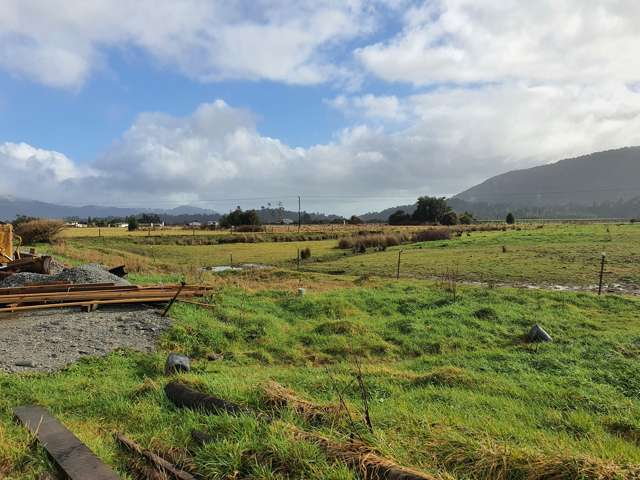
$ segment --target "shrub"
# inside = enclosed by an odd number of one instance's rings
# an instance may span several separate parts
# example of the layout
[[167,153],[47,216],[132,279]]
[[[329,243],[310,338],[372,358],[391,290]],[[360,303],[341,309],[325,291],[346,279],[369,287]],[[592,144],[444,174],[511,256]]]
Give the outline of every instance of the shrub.
[[353,248],[354,244],[353,243],[353,239],[349,238],[341,238],[338,242],[338,248],[341,249],[349,249]]
[[433,228],[420,231],[415,233],[413,239],[414,242],[422,242],[443,240],[447,240],[451,239],[451,233],[449,229],[445,228]]
[[472,224],[475,220],[472,213],[465,211],[464,213],[459,216],[459,223],[464,225],[468,225]]
[[360,241],[357,241],[353,248],[354,253],[366,253],[366,248],[367,248],[364,242]]
[[513,214],[514,213],[509,212],[507,215],[505,220],[507,224],[511,225],[515,223],[515,218]]
[[133,231],[138,230],[138,222],[136,217],[134,216],[130,216],[132,217],[127,218],[128,228],[129,231]]
[[31,245],[38,242],[51,243],[56,234],[58,234],[64,228],[64,224],[62,221],[54,220],[32,220],[20,223],[15,228],[15,234],[22,239],[22,244],[29,244]]
[[407,214],[404,210],[399,210],[389,216],[388,221],[389,225],[406,225],[411,223],[411,215]]
[[380,234],[370,234],[366,232],[359,232],[356,236],[339,239],[338,248],[343,249],[353,249],[357,252],[361,252],[367,248],[371,248],[373,247],[379,249],[383,247],[396,246],[411,241],[411,239],[406,233]]
[[308,247],[301,250],[300,251],[300,256],[302,260],[305,260],[310,258],[311,256],[311,251]]
[[459,224],[458,223],[458,217],[456,213],[451,210],[447,212],[440,218],[440,223],[443,225],[449,225],[447,226]]

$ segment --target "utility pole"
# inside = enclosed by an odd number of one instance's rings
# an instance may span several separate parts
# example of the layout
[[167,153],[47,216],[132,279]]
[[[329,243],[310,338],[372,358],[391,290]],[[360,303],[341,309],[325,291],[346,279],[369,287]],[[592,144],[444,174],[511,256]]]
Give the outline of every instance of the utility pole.
[[302,197],[298,196],[298,232],[302,231],[301,230],[301,198]]

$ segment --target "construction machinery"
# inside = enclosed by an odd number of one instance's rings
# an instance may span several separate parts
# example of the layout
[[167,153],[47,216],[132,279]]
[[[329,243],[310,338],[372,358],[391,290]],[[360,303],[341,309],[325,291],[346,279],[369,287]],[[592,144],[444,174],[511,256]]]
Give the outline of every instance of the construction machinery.
[[13,232],[11,224],[4,224],[0,223],[0,264],[9,263],[7,262],[13,261]]

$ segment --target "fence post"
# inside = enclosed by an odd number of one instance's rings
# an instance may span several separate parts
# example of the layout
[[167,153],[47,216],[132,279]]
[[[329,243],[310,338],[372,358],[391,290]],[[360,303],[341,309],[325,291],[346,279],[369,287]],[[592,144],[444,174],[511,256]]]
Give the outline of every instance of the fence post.
[[604,269],[605,265],[606,253],[603,252],[601,258],[600,273],[599,278],[599,282],[598,295],[601,295],[602,291],[603,281]]
[[233,255],[234,254],[230,253],[230,265],[232,268],[233,264]]
[[403,251],[401,248],[398,252],[397,271],[397,278],[399,281],[400,275],[401,256],[401,255]]
[[297,251],[297,270],[301,269],[300,268],[300,248],[298,248]]

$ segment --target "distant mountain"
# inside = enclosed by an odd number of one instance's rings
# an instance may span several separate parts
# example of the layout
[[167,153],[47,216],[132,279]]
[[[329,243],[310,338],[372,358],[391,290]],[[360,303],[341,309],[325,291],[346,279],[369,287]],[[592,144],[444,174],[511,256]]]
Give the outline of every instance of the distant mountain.
[[[67,219],[71,218],[85,220],[89,217],[94,218],[122,218],[133,215],[145,214],[158,214],[161,220],[169,224],[183,224],[197,221],[203,223],[218,220],[222,215],[215,211],[194,206],[184,205],[169,209],[137,208],[129,208],[102,206],[67,206],[7,196],[0,196],[0,221],[12,221],[18,215],[33,217]],[[256,209],[260,220],[264,223],[277,223],[285,219],[297,222],[298,218],[298,211],[280,210],[273,208]],[[311,213],[306,211],[301,213],[304,223],[317,222],[328,222],[342,219],[341,216],[321,213]]]
[[370,212],[357,216],[365,222],[380,221],[386,222],[391,214],[395,213],[396,211],[401,210],[408,214],[412,214],[416,208],[415,204],[410,205],[406,205],[388,208],[379,212]]
[[170,209],[130,208],[91,205],[78,207],[74,206],[61,205],[26,199],[7,196],[0,196],[0,220],[10,221],[19,215],[47,218],[74,218],[85,219],[89,217],[96,218],[120,218],[143,213],[156,213],[163,217],[194,216],[220,218],[219,214],[213,211],[191,206],[181,206]]
[[627,147],[559,161],[554,163],[527,169],[511,171],[491,178],[453,197],[454,199],[472,203],[485,203],[491,205],[508,205],[512,207],[541,207],[590,206],[629,201],[640,196],[640,147]]
[[[479,219],[503,219],[510,210],[519,218],[640,218],[640,147],[627,147],[559,161],[554,163],[526,169],[511,171],[491,178],[447,200],[449,204],[456,212],[470,211]],[[386,221],[392,213],[401,210],[411,214],[415,209],[415,205],[405,205],[386,209],[379,212],[370,212],[359,216],[366,221],[381,220]]]

